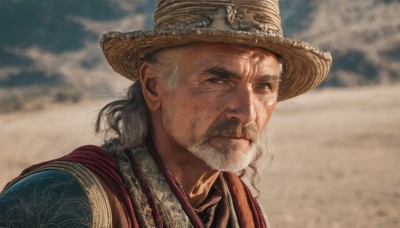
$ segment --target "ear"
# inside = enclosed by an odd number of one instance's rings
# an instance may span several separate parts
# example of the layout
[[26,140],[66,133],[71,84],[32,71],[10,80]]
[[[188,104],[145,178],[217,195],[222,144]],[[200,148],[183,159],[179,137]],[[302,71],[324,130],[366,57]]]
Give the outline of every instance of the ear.
[[159,84],[160,82],[155,75],[155,72],[150,63],[144,62],[141,67],[140,72],[140,76],[142,92],[147,105],[151,111],[155,111],[160,108],[161,104],[160,97]]

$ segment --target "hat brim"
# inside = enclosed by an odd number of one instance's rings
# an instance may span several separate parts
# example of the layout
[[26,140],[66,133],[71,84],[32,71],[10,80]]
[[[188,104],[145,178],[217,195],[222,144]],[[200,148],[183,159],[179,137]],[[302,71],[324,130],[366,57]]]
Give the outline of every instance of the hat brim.
[[279,88],[278,101],[282,101],[299,95],[320,84],[326,77],[332,63],[332,58],[330,53],[321,51],[306,42],[280,37],[272,36],[260,33],[254,33],[238,31],[207,29],[208,28],[200,28],[196,29],[168,30],[160,30],[138,31],[124,33],[120,32],[110,32],[103,35],[100,40],[100,44],[103,50],[104,55],[114,71],[133,81],[139,78],[139,71],[145,55],[156,51],[165,48],[184,45],[197,42],[216,42],[241,45],[255,47],[265,48],[281,56],[283,60],[283,71]]

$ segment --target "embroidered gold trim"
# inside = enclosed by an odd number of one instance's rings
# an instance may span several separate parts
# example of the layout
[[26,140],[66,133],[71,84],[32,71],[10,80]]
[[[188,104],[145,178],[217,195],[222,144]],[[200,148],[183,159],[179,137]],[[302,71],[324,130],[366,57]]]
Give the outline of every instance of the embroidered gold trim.
[[58,161],[50,163],[38,168],[33,171],[28,173],[23,176],[27,176],[40,171],[49,170],[59,170],[67,172],[76,178],[76,179],[84,189],[86,193],[92,208],[92,228],[105,227],[111,227],[112,223],[112,214],[111,209],[106,192],[105,192],[101,182],[95,174],[91,171],[82,165],[77,163],[65,161]]
[[120,151],[115,153],[122,177],[125,185],[129,192],[131,201],[134,205],[135,210],[137,211],[136,215],[141,227],[148,227],[150,228],[155,227],[155,224],[151,208],[147,201],[145,194],[142,190],[139,179],[134,174],[132,170],[131,164],[128,157],[123,151]]
[[156,203],[161,215],[162,219],[164,223],[168,227],[194,227],[190,222],[190,220],[184,211],[179,201],[171,189],[169,185],[165,179],[162,173],[144,145],[140,144],[131,149],[131,153],[133,154],[141,172],[142,176],[149,184],[156,200]]

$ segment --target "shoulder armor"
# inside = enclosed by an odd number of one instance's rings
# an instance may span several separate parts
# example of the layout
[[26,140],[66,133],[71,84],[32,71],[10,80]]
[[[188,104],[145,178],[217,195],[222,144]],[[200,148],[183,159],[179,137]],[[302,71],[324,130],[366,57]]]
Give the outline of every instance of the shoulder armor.
[[100,182],[94,174],[83,166],[76,163],[68,162],[54,162],[41,167],[33,172],[26,175],[13,184],[0,195],[0,227],[99,227],[110,227],[111,217],[111,211],[107,196]]

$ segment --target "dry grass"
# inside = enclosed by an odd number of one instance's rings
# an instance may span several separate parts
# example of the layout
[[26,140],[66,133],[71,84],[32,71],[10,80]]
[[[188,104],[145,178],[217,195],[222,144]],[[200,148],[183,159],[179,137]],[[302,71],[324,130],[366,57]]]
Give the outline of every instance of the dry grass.
[[326,90],[310,93],[282,104],[277,111],[270,126],[276,159],[264,172],[262,186],[262,203],[267,210],[273,227],[400,227],[400,173],[397,168],[400,161],[400,85],[382,87],[345,90]]
[[[382,87],[315,91],[280,104],[270,124],[270,130],[275,156],[274,162],[264,170],[260,185],[262,193],[260,200],[269,216],[272,227],[400,227],[400,173],[397,168],[400,161],[400,84]],[[2,169],[0,180],[0,187],[30,164],[60,156],[83,144],[100,144],[102,139],[93,135],[94,117],[104,102],[92,102],[71,106],[61,106],[46,110],[31,112],[0,115],[0,143],[1,147],[0,162]]]
[[31,164],[50,159],[55,158],[70,152],[73,149],[82,144],[99,144],[100,139],[95,137],[93,133],[94,131],[92,126],[95,120],[95,116],[101,104],[99,103],[82,103],[78,105],[54,106],[50,109],[30,112],[23,112],[0,115],[0,143],[1,147],[0,162],[2,169],[0,180],[0,186],[2,186],[11,178],[17,175],[24,168]]

